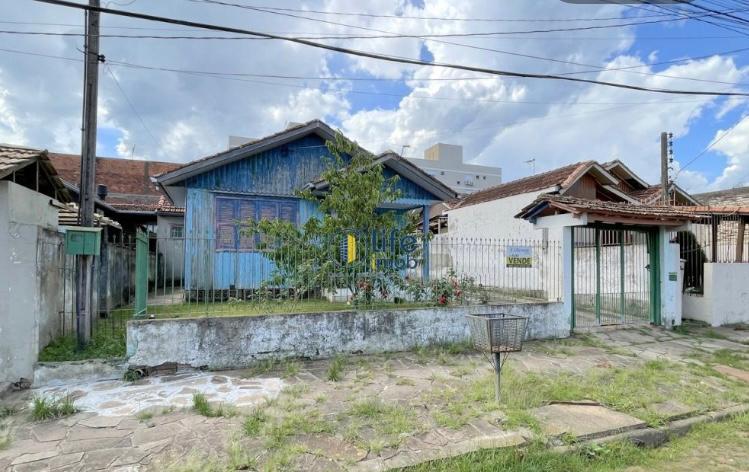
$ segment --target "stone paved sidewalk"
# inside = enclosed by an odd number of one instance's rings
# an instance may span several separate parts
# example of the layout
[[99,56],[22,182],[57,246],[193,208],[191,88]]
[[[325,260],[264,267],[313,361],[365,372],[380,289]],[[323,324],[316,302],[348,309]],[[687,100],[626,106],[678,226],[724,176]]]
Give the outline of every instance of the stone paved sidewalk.
[[[717,408],[749,400],[735,385],[739,379],[718,372],[694,370],[695,380],[670,379],[677,388],[694,389],[694,397],[668,398],[668,389],[643,411],[616,402],[615,390],[598,392],[608,404],[601,406],[582,397],[572,404],[543,402],[525,411],[519,407],[535,392],[506,391],[502,408],[494,406],[490,367],[483,356],[448,347],[382,356],[351,356],[339,359],[340,381],[330,381],[331,361],[293,362],[242,371],[184,374],[145,380],[132,384],[116,382],[76,385],[19,394],[1,402],[26,408],[1,421],[0,436],[10,432],[10,445],[0,451],[0,470],[22,471],[37,470],[214,470],[225,467],[288,470],[383,470],[482,448],[518,445],[537,435],[593,437],[606,431],[643,427],[656,413],[659,420],[687,416],[705,408]],[[563,376],[620,375],[614,381],[653,382],[658,389],[661,375],[666,383],[671,369],[662,369],[657,362],[675,362],[695,370],[726,361],[731,368],[743,371],[749,363],[749,341],[743,332],[680,335],[651,327],[601,332],[571,340],[528,343],[522,352],[510,357],[508,389],[526,380]],[[66,391],[76,396],[83,412],[56,421],[31,422],[28,403],[32,394],[60,394]],[[201,416],[189,408],[193,392],[204,392],[213,405],[233,406],[217,417]],[[653,370],[655,378],[631,377],[644,365]],[[701,403],[709,395],[711,403]]]

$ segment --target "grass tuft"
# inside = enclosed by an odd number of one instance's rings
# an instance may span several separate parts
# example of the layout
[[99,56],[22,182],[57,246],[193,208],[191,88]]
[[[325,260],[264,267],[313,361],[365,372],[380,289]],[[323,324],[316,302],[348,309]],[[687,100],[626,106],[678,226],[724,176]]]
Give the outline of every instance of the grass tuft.
[[219,403],[215,408],[211,406],[205,395],[201,393],[195,393],[193,396],[193,403],[192,410],[205,417],[231,417],[236,416],[236,409],[229,405],[224,405],[223,403]]
[[344,358],[341,356],[336,356],[331,360],[327,370],[327,378],[329,381],[336,382],[340,381],[343,377],[344,362]]
[[32,418],[37,421],[42,421],[50,419],[60,418],[72,415],[78,412],[73,400],[69,395],[60,398],[37,396],[33,398]]
[[254,409],[245,419],[243,426],[244,431],[247,436],[255,437],[259,435],[263,426],[267,422],[268,418],[265,412],[259,409]]

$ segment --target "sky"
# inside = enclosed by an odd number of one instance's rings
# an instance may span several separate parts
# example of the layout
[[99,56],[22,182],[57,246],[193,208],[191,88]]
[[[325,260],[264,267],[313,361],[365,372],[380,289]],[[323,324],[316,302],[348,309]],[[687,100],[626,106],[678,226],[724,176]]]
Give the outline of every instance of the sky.
[[[565,81],[503,77],[427,65],[401,64],[357,57],[277,40],[250,39],[236,35],[103,15],[101,53],[107,57],[100,70],[97,155],[184,163],[226,149],[229,135],[257,138],[282,130],[290,123],[320,118],[373,152],[405,149],[406,157],[422,157],[424,149],[437,142],[463,145],[465,161],[501,167],[505,182],[532,174],[528,159],[535,159],[536,173],[578,161],[620,159],[652,184],[659,181],[660,132],[673,132],[674,161],[672,175],[687,191],[700,192],[749,185],[749,123],[747,98],[662,94]],[[326,44],[436,63],[448,63],[539,74],[553,74],[649,87],[699,91],[749,91],[749,38],[737,30],[720,28],[695,19],[677,19],[650,5],[576,4],[553,0],[494,0],[457,2],[453,0],[374,0],[363,2],[336,0],[220,0],[256,10],[202,0],[101,0],[106,7],[291,36],[318,37]],[[80,153],[82,83],[83,11],[26,0],[0,0],[0,137],[0,142],[64,152]],[[169,39],[162,36],[220,36],[232,39]],[[423,36],[498,33],[478,36]],[[10,32],[56,33],[52,35],[20,34]],[[561,31],[527,33],[547,29],[568,29]],[[395,33],[412,37],[382,38]]]

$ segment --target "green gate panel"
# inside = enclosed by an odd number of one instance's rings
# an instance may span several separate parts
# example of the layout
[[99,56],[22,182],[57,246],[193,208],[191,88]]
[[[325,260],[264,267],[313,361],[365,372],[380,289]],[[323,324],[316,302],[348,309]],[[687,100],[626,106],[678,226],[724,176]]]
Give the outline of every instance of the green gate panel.
[[134,316],[142,316],[146,314],[147,305],[148,283],[148,254],[149,248],[147,235],[143,232],[138,232],[136,236],[136,263],[135,286],[135,299]]

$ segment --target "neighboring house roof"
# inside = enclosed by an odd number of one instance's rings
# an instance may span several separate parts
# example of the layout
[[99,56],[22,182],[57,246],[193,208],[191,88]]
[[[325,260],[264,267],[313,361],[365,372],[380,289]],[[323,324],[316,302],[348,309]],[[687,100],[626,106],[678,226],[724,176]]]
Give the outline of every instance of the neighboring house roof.
[[[656,184],[643,189],[629,192],[629,194],[640,202],[650,205],[658,203],[662,199],[661,184]],[[677,195],[693,205],[697,205],[701,202],[675,184],[673,182],[670,186],[669,195]]]
[[601,164],[603,167],[609,171],[620,175],[623,174],[625,179],[631,179],[642,187],[645,188],[649,187],[649,184],[632,171],[631,169],[618,159]]
[[460,208],[521,194],[544,190],[558,186],[558,191],[562,193],[573,185],[577,180],[590,171],[595,172],[603,181],[605,185],[614,185],[619,181],[602,166],[594,161],[583,161],[558,168],[553,170],[494,186],[466,196],[457,203],[453,208]]
[[[155,178],[162,187],[173,186],[182,182],[188,178],[286,144],[310,134],[315,134],[326,140],[335,139],[336,131],[320,120],[315,119],[305,123],[291,126],[284,130],[250,142],[188,163],[166,172]],[[387,152],[377,156],[376,161],[415,183],[436,196],[444,200],[455,198],[456,193],[437,179],[429,175],[414,164],[393,152]],[[325,182],[320,181],[310,183],[313,188],[320,189],[325,187]]]
[[36,163],[39,163],[40,177],[45,178],[51,187],[50,192],[51,195],[62,201],[70,201],[70,196],[55,168],[51,163],[47,151],[43,150],[11,145],[0,145],[0,180],[10,176],[15,172],[19,172]]
[[699,201],[702,205],[717,206],[749,206],[749,186],[718,191],[695,194],[694,198]]
[[[634,223],[652,223],[675,224],[699,218],[696,212],[685,207],[656,205],[633,205],[626,202],[613,202],[598,200],[592,200],[560,195],[542,194],[532,203],[523,208],[515,217],[532,220],[537,217],[555,213],[559,210],[577,215],[585,214],[594,215],[593,220],[615,218],[623,222],[630,221]],[[599,218],[595,218],[596,214]]]
[[[157,175],[178,168],[182,164],[165,162],[96,157],[96,185],[106,185],[108,193],[104,202],[116,210],[122,212],[155,212],[164,204],[164,194],[159,187],[151,179]],[[73,191],[77,193],[80,180],[80,155],[49,153],[50,159],[57,170]],[[100,199],[96,203],[103,203]]]
[[[79,224],[78,220],[79,210],[78,206],[74,203],[69,203],[59,207],[58,220],[58,224],[62,226],[78,226]],[[94,213],[94,226],[98,227],[109,226],[119,229],[122,229],[121,225],[116,221],[105,216],[99,213]]]

